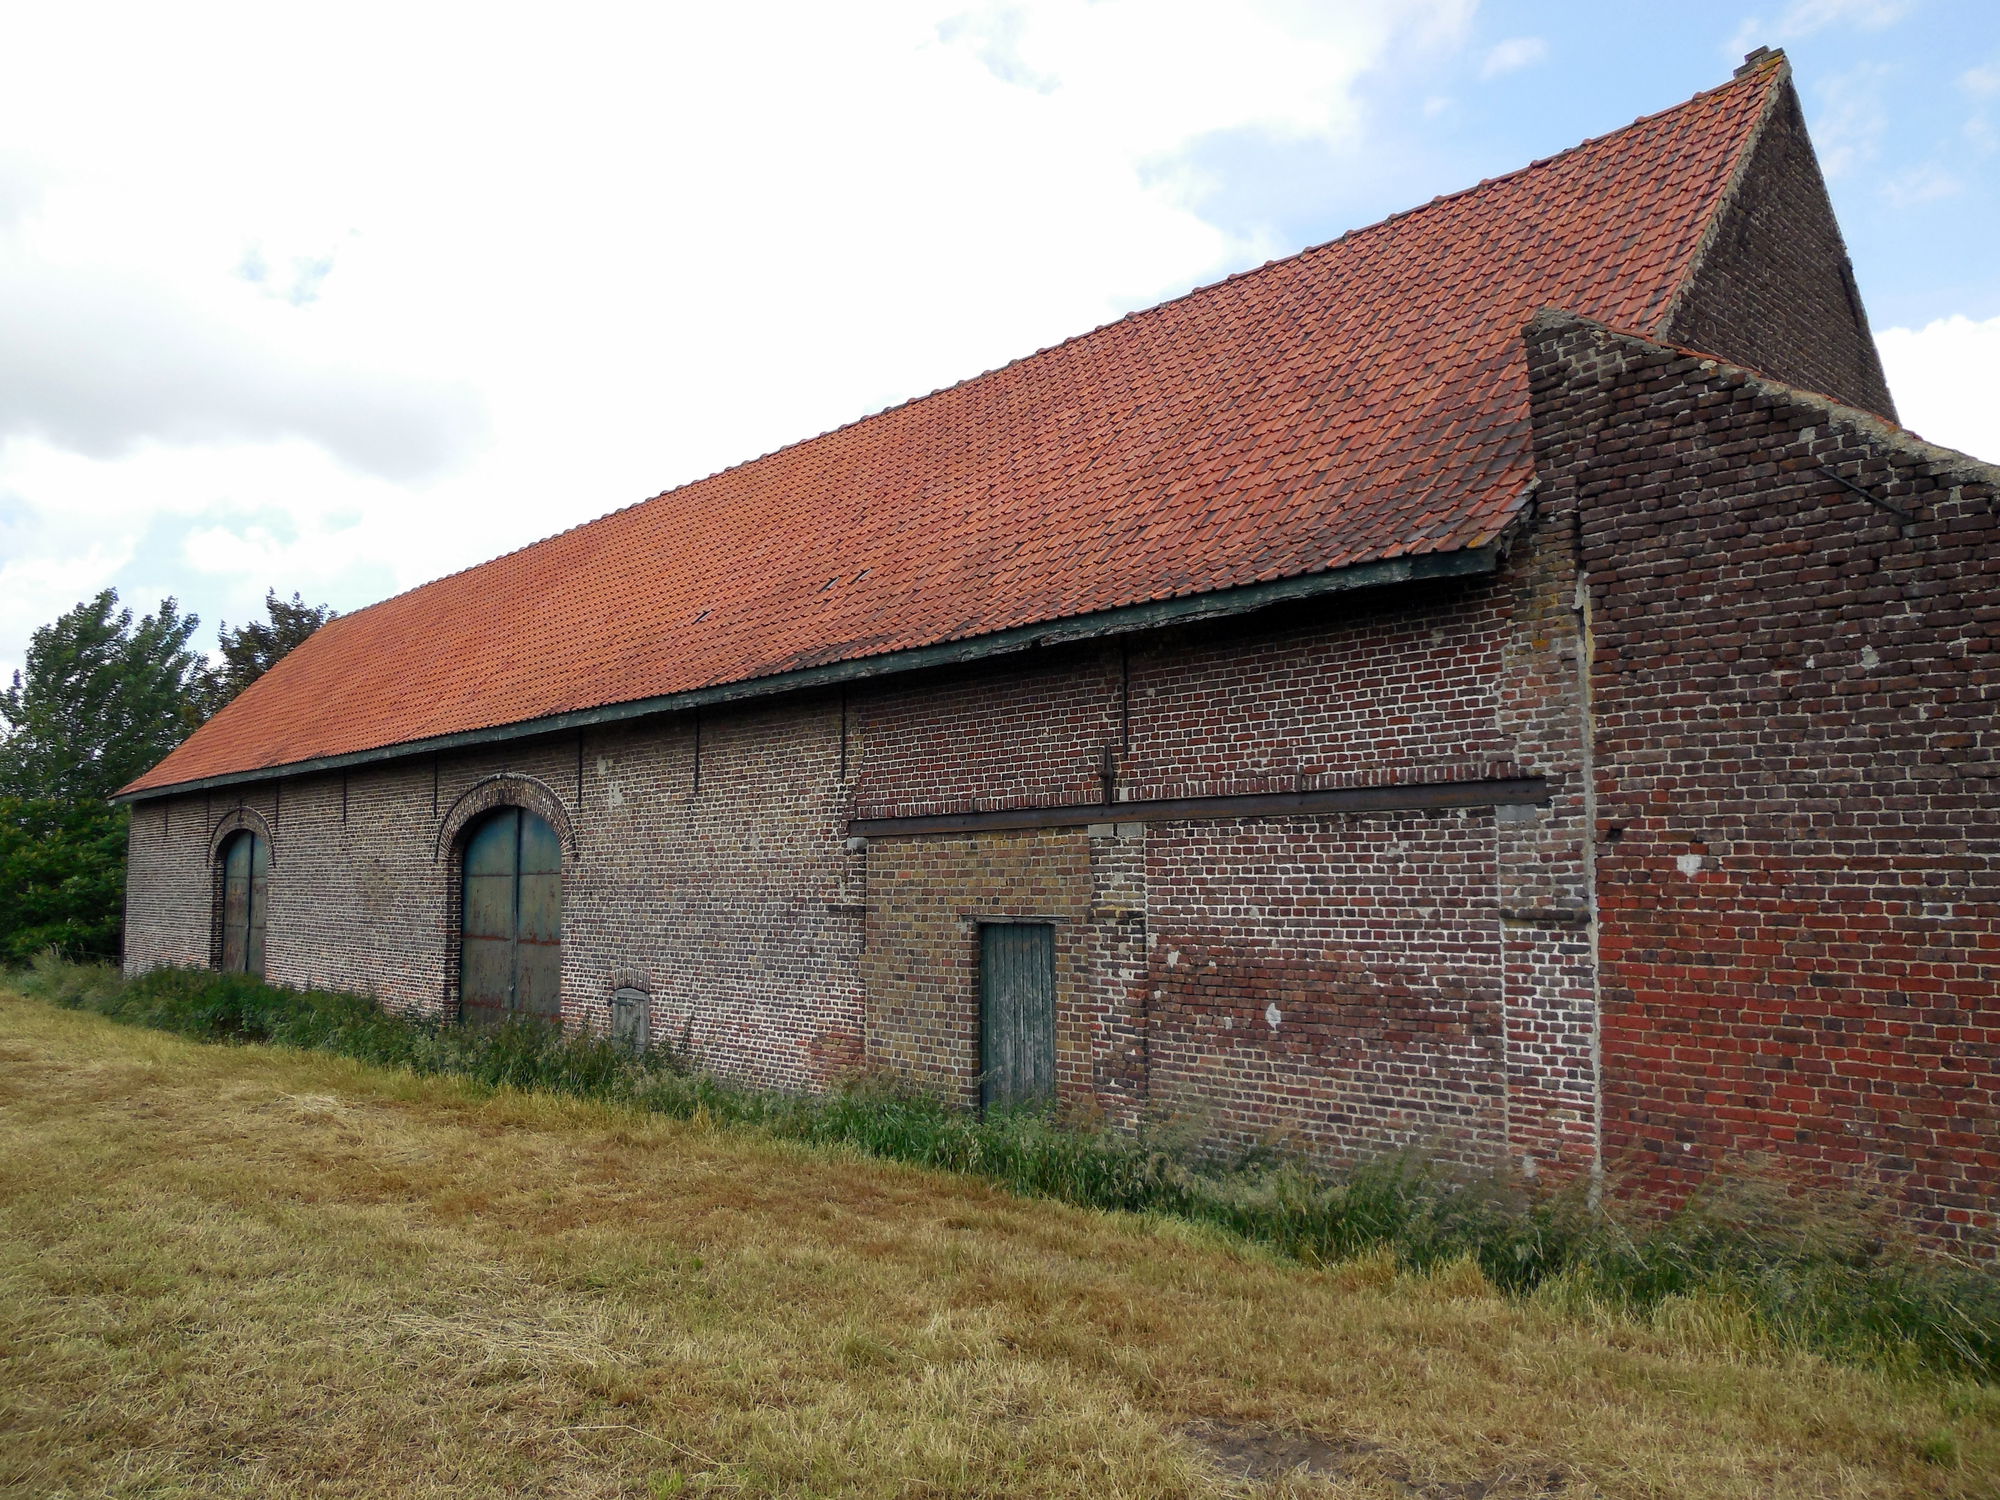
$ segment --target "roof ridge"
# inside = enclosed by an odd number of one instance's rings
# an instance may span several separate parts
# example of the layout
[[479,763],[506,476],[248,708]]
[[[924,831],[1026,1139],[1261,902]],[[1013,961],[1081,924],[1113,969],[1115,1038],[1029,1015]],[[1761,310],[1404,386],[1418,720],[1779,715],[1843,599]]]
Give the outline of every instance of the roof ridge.
[[1116,327],[1159,313],[1226,285],[1254,278],[1424,213],[1542,169],[1637,128],[1685,110],[1733,89],[1767,84],[1775,71],[1790,69],[1781,49],[1722,83],[1511,170],[1392,213],[1295,251],[1190,287],[1187,291],[1126,313],[986,369],[684,481],[468,565],[419,582],[337,617],[350,620],[418,591],[551,543],[571,534],[810,445],[859,428],[945,394],[969,387],[1052,353],[1078,345]]
[[[1757,157],[1758,150],[1771,124],[1782,92],[1775,86],[1769,88],[1756,120],[1739,145],[1737,158],[1698,240],[1689,255],[1685,272],[1653,320],[1659,334],[1665,335],[1689,299],[1720,234],[1726,216],[1739,197]],[[1784,51],[1759,49],[1764,54],[1751,53],[1733,83],[1751,77],[1770,85],[1782,85],[1789,81],[1791,68]]]

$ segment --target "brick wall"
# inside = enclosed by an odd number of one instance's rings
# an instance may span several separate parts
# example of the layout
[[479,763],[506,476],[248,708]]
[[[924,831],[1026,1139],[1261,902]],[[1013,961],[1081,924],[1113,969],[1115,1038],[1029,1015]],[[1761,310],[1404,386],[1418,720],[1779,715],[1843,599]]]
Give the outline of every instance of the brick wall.
[[1668,1188],[1756,1151],[1888,1184],[1938,1233],[1975,1237],[1993,1225],[2000,1150],[2000,560],[1995,471],[1869,419],[1702,358],[1549,316],[1530,329],[1544,501],[1573,508],[1591,600],[1607,1148]]
[[[455,1002],[455,837],[491,801],[526,800],[565,831],[563,1009],[573,1023],[602,1026],[614,987],[650,993],[654,1025],[726,1074],[786,1086],[813,1086],[862,1058],[972,1098],[977,1057],[977,924],[982,915],[1046,917],[1058,923],[1060,1091],[1068,1104],[1131,1123],[1148,1110],[1187,1112],[1230,1139],[1283,1135],[1335,1154],[1414,1143],[1488,1157],[1512,1140],[1533,1160],[1588,1159],[1595,1121],[1572,1093],[1589,1087],[1592,1028],[1571,915],[1585,903],[1569,551],[1529,533],[1500,577],[1347,597],[1107,645],[1080,646],[766,705],[355,769],[259,787],[247,797],[272,828],[274,861],[268,953],[272,978],[371,991],[393,1005],[449,1012]],[[1100,801],[1148,798],[1521,775],[1547,775],[1555,791],[1547,808],[1097,825],[1055,831],[873,840],[865,852],[846,849],[846,818]],[[179,831],[160,838],[150,803],[135,824],[131,965],[205,960],[210,919],[209,836],[232,798],[170,800]]]
[[1326,600],[1249,619],[1064,651],[979,673],[938,674],[876,689],[852,700],[857,813],[869,817],[1100,800],[1140,800],[1535,774],[1553,784],[1547,808],[1106,825],[1057,834],[874,840],[868,855],[869,940],[864,966],[871,1057],[972,1095],[977,1063],[977,915],[1045,915],[1058,921],[1059,953],[1096,955],[1063,971],[1062,1016],[1092,1015],[1090,1050],[1063,1053],[1063,1094],[1121,1120],[1150,1109],[1189,1116],[1223,1139],[1285,1137],[1331,1156],[1413,1144],[1490,1158],[1511,1142],[1529,1166],[1588,1163],[1595,1151],[1594,1004],[1589,968],[1574,583],[1567,539],[1528,528],[1500,577]]
[[1779,91],[1745,168],[1666,330],[1666,341],[1708,351],[1781,380],[1893,419],[1895,410],[1795,91],[1788,82]]
[[1504,1145],[1505,1108],[1500,933],[1495,908],[1493,814],[1484,811],[1176,824],[1151,829],[1147,849],[1152,1098],[1169,1109],[1198,1118],[1220,1136],[1243,1141],[1279,1132],[1334,1156],[1418,1144],[1465,1157],[1498,1157]]
[[[1874,422],[1687,354],[1552,316],[1531,329],[1541,488],[1497,577],[1326,600],[1248,619],[720,712],[368,767],[141,805],[133,822],[129,957],[134,968],[209,957],[215,829],[241,815],[272,831],[272,977],[368,990],[399,1006],[448,1011],[453,999],[453,838],[472,810],[501,795],[541,805],[566,833],[564,1007],[572,1023],[602,1026],[614,987],[649,992],[657,1026],[733,1077],[809,1087],[864,1059],[971,1098],[977,1058],[977,926],[982,916],[1044,917],[1058,924],[1060,1090],[1067,1103],[1123,1121],[1178,1111],[1228,1140],[1283,1136],[1334,1156],[1407,1143],[1561,1169],[1591,1160],[1602,1120],[1614,1153],[1669,1188],[1717,1161],[1764,1149],[1886,1180],[1947,1234],[1990,1222],[1995,1165],[1996,794],[1993,475]],[[1090,800],[1251,792],[1521,773],[1548,778],[1546,806],[1248,819],[1218,817],[845,842],[849,816]]]
[[1083,828],[875,841],[869,859],[870,910],[863,973],[868,1002],[867,1060],[973,1104],[979,1098],[979,924],[986,919],[1043,918],[1054,925],[1056,1057],[1058,1100],[1073,1108],[1096,1105],[1100,1089],[1095,1057],[1100,1047],[1114,1047],[1124,1018],[1099,1004],[1099,980],[1123,935],[1118,917],[1100,910],[1092,837]]
[[[857,964],[861,927],[856,860],[842,851],[846,793],[839,779],[839,705],[825,697],[705,717],[700,730],[700,784],[695,786],[695,723],[690,715],[639,729],[586,732],[254,785],[242,799],[270,829],[273,859],[267,939],[268,973],[275,981],[372,992],[394,1008],[450,1014],[455,1004],[455,832],[499,778],[528,786],[571,833],[563,880],[563,1009],[571,1024],[603,1027],[614,988],[636,986],[653,995],[656,1031],[691,1043],[728,1074],[782,1087],[814,1085],[859,1059],[861,1037]],[[126,952],[128,969],[210,961],[212,834],[239,799],[215,793],[142,804],[134,819]]]

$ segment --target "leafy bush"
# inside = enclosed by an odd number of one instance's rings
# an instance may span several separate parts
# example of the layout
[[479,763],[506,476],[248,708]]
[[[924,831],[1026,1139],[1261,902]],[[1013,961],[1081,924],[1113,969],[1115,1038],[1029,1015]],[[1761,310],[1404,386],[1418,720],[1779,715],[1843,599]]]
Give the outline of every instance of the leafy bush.
[[881,1080],[858,1080],[817,1097],[751,1089],[703,1073],[669,1047],[636,1057],[600,1038],[572,1036],[535,1021],[482,1030],[389,1014],[365,996],[279,988],[245,976],[163,968],[127,982],[112,966],[68,963],[48,952],[15,979],[19,989],[57,1004],[208,1041],[272,1043],[508,1087],[629,1103],[662,1114],[756,1127],[778,1136],[985,1178],[1018,1192],[1101,1209],[1168,1214],[1225,1230],[1311,1265],[1388,1252],[1403,1270],[1434,1270],[1470,1260],[1502,1292],[1644,1316],[1703,1300],[1741,1319],[1760,1338],[1838,1357],[1989,1380],[2000,1375],[2000,1278],[1989,1268],[1920,1253],[1898,1235],[1880,1207],[1748,1173],[1722,1178],[1676,1214],[1651,1216],[1592,1207],[1578,1184],[1538,1193],[1498,1176],[1466,1172],[1417,1154],[1386,1155],[1330,1178],[1268,1151],[1223,1164],[1201,1154],[1187,1130],[1128,1133],[1074,1127],[1033,1111],[980,1118],[935,1096]]
[[106,804],[0,794],[0,964],[20,964],[44,948],[55,947],[79,956],[108,957],[118,953],[124,895],[127,811]]

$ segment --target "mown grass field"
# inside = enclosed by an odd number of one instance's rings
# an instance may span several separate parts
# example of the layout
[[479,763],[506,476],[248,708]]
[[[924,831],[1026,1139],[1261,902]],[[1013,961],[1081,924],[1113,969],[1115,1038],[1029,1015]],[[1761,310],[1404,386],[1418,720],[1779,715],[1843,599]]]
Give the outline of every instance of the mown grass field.
[[1967,1382],[1912,1378],[1763,1348],[1715,1305],[1672,1304],[1646,1324],[1496,1297],[1469,1267],[1399,1278],[1382,1258],[1314,1271],[1167,1220],[1103,1214],[1011,1197],[983,1183],[608,1105],[501,1092],[280,1049],[205,1046],[0,993],[0,1494],[43,1496],[1166,1496],[1231,1494],[1393,1496],[1989,1496],[2000,1491],[2000,1390]]

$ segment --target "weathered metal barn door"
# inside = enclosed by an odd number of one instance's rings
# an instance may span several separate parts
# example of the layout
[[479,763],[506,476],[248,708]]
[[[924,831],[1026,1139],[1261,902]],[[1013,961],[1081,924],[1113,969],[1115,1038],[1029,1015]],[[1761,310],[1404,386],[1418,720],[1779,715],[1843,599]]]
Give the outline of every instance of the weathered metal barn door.
[[265,840],[253,831],[245,830],[232,834],[223,847],[223,889],[220,967],[225,971],[263,975],[265,963],[265,925],[269,878],[269,848]]
[[1053,926],[1040,923],[994,923],[981,926],[981,1047],[982,1103],[987,1108],[1044,1104],[1054,1100],[1055,1083]]
[[549,823],[522,808],[507,807],[497,810],[476,826],[465,845],[461,969],[461,1015],[469,1022],[497,1023],[515,1014],[555,1020],[560,1011],[561,845]]

